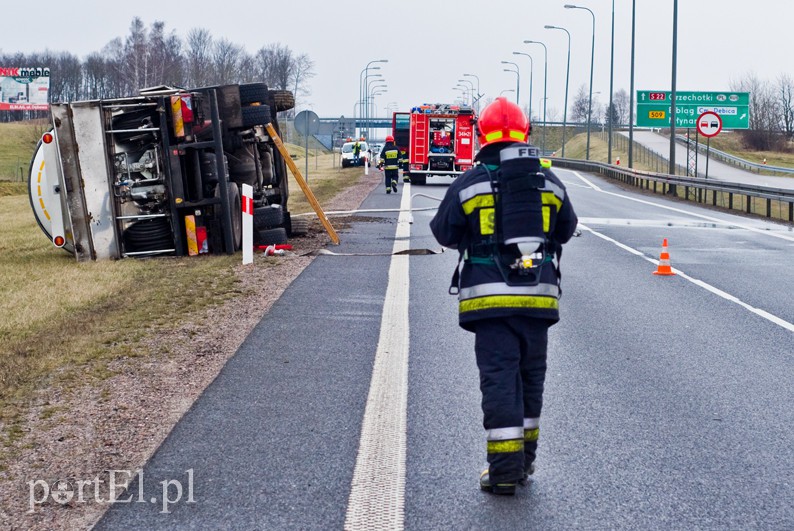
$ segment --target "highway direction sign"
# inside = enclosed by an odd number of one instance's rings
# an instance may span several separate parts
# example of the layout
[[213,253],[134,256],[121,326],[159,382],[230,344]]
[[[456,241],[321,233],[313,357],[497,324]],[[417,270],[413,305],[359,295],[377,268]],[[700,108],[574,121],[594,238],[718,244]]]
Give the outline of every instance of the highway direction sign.
[[722,128],[722,121],[719,114],[709,111],[701,114],[697,119],[697,129],[700,134],[708,138],[710,138],[718,135]]
[[[705,112],[713,112],[721,117],[723,129],[749,129],[749,92],[704,92],[676,91],[676,128],[696,128],[697,118]],[[637,127],[650,127],[663,128],[670,127],[670,116],[671,98],[670,91],[637,91]]]

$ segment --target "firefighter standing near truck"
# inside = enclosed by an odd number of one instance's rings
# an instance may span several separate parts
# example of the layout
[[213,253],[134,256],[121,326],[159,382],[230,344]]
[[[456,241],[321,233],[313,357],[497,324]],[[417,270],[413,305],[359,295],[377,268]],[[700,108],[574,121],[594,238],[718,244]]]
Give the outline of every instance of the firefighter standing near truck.
[[410,182],[408,163],[409,163],[408,158],[407,151],[404,149],[400,149],[399,166],[403,173],[403,182],[406,183]]
[[563,184],[550,169],[550,161],[541,159],[538,149],[527,144],[530,131],[529,121],[517,105],[500,96],[482,111],[476,126],[481,148],[476,158],[478,165],[463,174],[450,186],[430,226],[439,244],[459,250],[462,267],[456,269],[449,292],[459,296],[459,325],[475,334],[475,354],[479,371],[489,467],[480,476],[480,489],[496,494],[514,494],[517,484],[525,484],[534,470],[546,367],[548,328],[559,320],[560,273],[559,264],[563,244],[569,241],[576,228],[577,218]]
[[397,193],[398,189],[397,186],[399,175],[399,161],[400,159],[399,150],[394,142],[394,137],[390,135],[385,138],[385,144],[380,155],[381,159],[385,161],[384,166],[386,193],[388,194],[392,192]]

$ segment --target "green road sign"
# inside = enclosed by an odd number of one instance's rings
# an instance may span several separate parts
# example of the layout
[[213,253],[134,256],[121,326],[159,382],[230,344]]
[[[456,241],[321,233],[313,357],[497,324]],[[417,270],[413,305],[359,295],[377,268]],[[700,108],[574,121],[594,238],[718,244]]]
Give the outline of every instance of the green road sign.
[[[697,117],[704,112],[714,112],[719,115],[723,123],[723,129],[749,129],[749,92],[698,92],[676,91],[676,128],[695,128]],[[637,91],[637,114],[636,127],[670,128],[670,119],[671,95],[670,91]]]

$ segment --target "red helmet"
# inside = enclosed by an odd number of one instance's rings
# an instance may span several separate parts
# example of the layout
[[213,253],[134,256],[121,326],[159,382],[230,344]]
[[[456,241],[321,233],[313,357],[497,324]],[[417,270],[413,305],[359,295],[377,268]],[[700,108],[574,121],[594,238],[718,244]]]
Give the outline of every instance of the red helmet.
[[391,135],[387,135],[385,139],[386,142],[394,142],[394,137]]
[[531,127],[528,119],[519,106],[503,97],[498,97],[482,111],[477,121],[478,138],[482,147],[498,142],[527,142]]

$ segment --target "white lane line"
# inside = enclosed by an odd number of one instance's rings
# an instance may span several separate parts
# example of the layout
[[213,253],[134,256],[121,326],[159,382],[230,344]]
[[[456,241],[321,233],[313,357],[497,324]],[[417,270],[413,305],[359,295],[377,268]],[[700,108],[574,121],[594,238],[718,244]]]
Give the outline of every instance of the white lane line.
[[[569,170],[564,170],[573,174],[596,191],[609,195],[652,206],[715,222],[726,223],[726,221],[713,217],[695,213],[681,209],[657,203],[612,192],[605,191],[591,181],[587,179],[578,172]],[[794,242],[794,236],[788,236],[780,232],[763,230],[739,223],[732,222],[728,222],[732,226],[753,232],[782,239],[787,241]]]
[[[787,330],[794,332],[794,323],[789,322],[766,311],[752,306],[734,296],[715,287],[701,280],[692,277],[674,267],[673,271],[682,278],[724,299],[734,303],[759,316]],[[658,266],[659,261],[646,256],[642,252],[617,241],[580,223],[579,227],[602,239],[611,243],[624,250],[640,257]]]
[[410,199],[410,185],[406,183],[402,188],[401,211],[398,220],[383,309],[380,333],[369,392],[363,420],[359,447],[348,504],[344,529],[352,531],[368,529],[401,530],[404,526],[404,504],[407,416],[407,389],[409,342],[408,311],[409,293],[409,255],[394,255],[410,247],[410,228],[408,206]]

